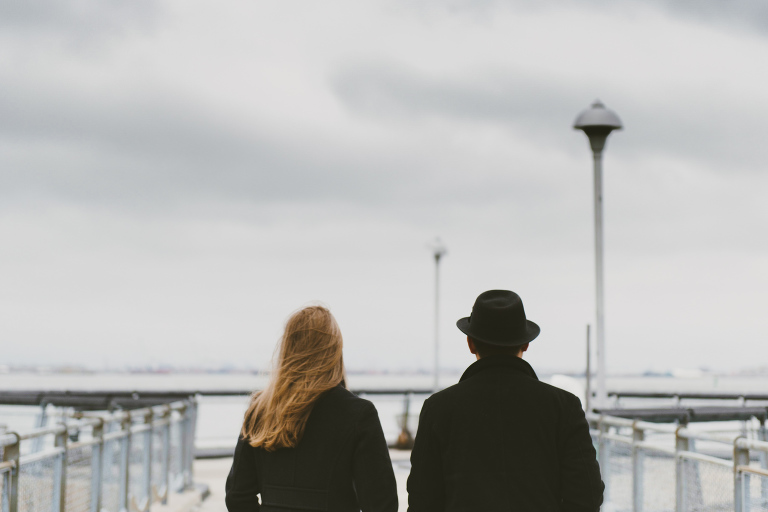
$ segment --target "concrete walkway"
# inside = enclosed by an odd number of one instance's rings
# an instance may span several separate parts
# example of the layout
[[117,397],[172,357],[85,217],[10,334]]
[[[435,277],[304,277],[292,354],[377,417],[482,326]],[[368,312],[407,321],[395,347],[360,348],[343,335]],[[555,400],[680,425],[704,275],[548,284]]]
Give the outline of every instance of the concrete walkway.
[[[225,494],[224,490],[226,479],[232,463],[232,458],[222,458],[220,459],[199,459],[194,461],[194,482],[207,485],[209,492],[208,497],[191,507],[185,509],[179,508],[173,508],[177,512],[227,512],[224,500]],[[399,505],[399,511],[405,512],[407,508],[407,502],[406,481],[408,476],[410,465],[409,461],[410,451],[391,450],[390,454],[393,464],[398,487]]]

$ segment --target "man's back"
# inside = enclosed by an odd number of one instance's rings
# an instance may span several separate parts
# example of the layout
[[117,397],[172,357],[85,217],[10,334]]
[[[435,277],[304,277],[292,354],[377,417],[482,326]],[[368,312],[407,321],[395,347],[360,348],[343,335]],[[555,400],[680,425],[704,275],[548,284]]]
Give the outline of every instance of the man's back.
[[440,511],[536,511],[597,511],[602,501],[603,485],[586,421],[578,399],[572,394],[540,382],[529,364],[515,355],[494,355],[480,360],[470,366],[459,383],[432,396],[425,402],[411,459],[412,469],[408,482],[409,512]]

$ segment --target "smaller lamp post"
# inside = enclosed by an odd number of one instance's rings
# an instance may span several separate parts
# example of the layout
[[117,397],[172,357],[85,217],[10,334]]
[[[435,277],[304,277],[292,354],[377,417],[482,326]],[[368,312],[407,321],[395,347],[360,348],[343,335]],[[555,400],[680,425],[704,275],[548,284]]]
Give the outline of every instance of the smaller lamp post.
[[434,312],[435,316],[434,321],[434,378],[433,389],[435,393],[439,390],[439,266],[441,258],[447,253],[447,250],[438,237],[432,246],[433,254],[435,261],[435,308]]

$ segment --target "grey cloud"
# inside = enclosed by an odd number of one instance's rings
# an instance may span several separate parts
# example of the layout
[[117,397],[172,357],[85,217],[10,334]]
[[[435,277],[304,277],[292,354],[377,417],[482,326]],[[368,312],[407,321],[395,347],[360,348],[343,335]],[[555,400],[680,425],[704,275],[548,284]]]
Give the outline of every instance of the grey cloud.
[[554,84],[537,83],[522,77],[496,74],[476,75],[470,80],[458,80],[450,78],[432,78],[395,65],[381,63],[377,65],[351,66],[340,71],[333,79],[333,86],[339,98],[353,110],[363,114],[386,117],[429,115],[447,116],[469,121],[482,120],[512,124],[522,127],[544,127],[556,122],[562,123],[574,109],[574,105],[583,104],[589,92],[577,86],[560,87]]
[[[651,0],[651,3],[663,9],[672,15],[679,18],[737,27],[747,27],[763,32],[768,31],[768,3],[761,0],[730,0],[726,2],[719,0]],[[584,0],[607,8],[611,3],[613,8],[617,8],[616,3],[608,0]],[[650,2],[646,0],[624,0],[641,6]],[[624,2],[618,2],[619,5]]]
[[159,3],[148,0],[137,0],[126,2],[115,0],[42,0],[31,2],[23,0],[0,0],[0,29],[4,31],[29,31],[47,35],[56,34],[76,39],[89,38],[94,36],[117,35],[129,28],[150,28],[159,13]]
[[421,0],[401,2],[401,8],[408,9],[428,15],[438,12],[473,17],[483,21],[491,17],[494,10],[500,6],[512,6],[519,9],[534,10],[551,10],[563,7],[586,6],[600,11],[623,14],[629,17],[634,15],[634,9],[651,5],[678,19],[704,22],[730,29],[739,29],[746,28],[763,33],[768,32],[768,4],[762,0],[618,0],[558,0],[543,2],[535,0]]
[[[216,105],[183,98],[170,91],[106,93],[95,96],[59,87],[16,82],[8,78],[4,95],[0,99],[0,131],[6,156],[0,172],[5,183],[0,193],[5,196],[42,194],[79,202],[145,208],[169,206],[180,202],[229,201],[251,203],[308,199],[348,201],[372,201],[400,185],[392,177],[405,170],[383,159],[377,162],[351,151],[341,154],[316,143],[308,144],[299,136],[278,138],[270,135],[269,127],[235,112],[221,112]],[[14,147],[20,148],[21,157],[14,159]]]
[[[463,122],[492,122],[507,125],[544,147],[564,143],[565,137],[572,136],[567,130],[580,110],[588,105],[605,85],[596,82],[566,83],[541,82],[525,77],[499,73],[475,73],[471,80],[460,80],[449,77],[427,77],[419,72],[388,64],[374,65],[348,66],[334,77],[334,88],[341,101],[360,115],[394,119],[400,117],[441,116]],[[658,152],[701,162],[708,166],[720,167],[727,164],[729,173],[734,171],[734,166],[744,169],[761,169],[767,155],[760,142],[768,132],[766,113],[737,98],[719,98],[717,102],[686,96],[687,91],[671,90],[667,98],[643,97],[641,92],[623,90],[614,92],[606,103],[618,112],[631,136],[631,144],[623,144],[620,149],[628,155],[647,154]]]
[[[91,204],[149,212],[184,208],[189,205],[222,204],[261,206],[274,203],[304,201],[361,204],[408,204],[408,210],[423,208],[425,203],[448,201],[507,201],[512,197],[523,203],[542,199],[548,188],[531,180],[523,187],[510,185],[520,182],[521,176],[507,173],[496,181],[499,186],[489,190],[482,179],[468,185],[454,179],[434,180],[435,172],[448,177],[450,168],[435,169],[434,155],[406,148],[395,151],[346,147],[339,135],[311,134],[273,134],[268,123],[220,107],[214,100],[189,97],[172,90],[140,90],[128,84],[122,89],[90,93],[58,83],[39,83],[8,75],[3,78],[5,93],[0,99],[0,138],[5,149],[0,171],[4,184],[0,192],[7,202],[14,197],[43,196],[84,205]],[[426,112],[448,102],[462,108],[465,117],[494,115],[494,99],[505,91],[488,92],[489,99],[480,96],[473,104],[462,107],[461,98],[472,91],[449,92],[437,101],[429,98],[429,84],[407,101]],[[519,94],[520,104],[533,119],[539,114],[536,105],[528,105],[522,100],[530,91]],[[446,162],[456,172],[467,175],[462,162]],[[354,102],[355,81],[338,86],[350,88]],[[486,162],[485,166],[504,165],[499,162]]]

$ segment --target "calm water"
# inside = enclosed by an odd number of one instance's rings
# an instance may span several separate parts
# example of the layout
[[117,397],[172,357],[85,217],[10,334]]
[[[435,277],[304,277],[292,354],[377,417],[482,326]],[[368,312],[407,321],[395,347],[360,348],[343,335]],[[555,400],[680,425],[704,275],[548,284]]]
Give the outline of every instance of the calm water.
[[[267,380],[264,376],[237,374],[120,374],[116,373],[94,374],[31,374],[0,374],[0,389],[10,390],[248,390],[261,388]],[[641,377],[617,377],[606,380],[610,390],[674,391],[753,392],[768,393],[768,377],[730,377],[705,375],[687,378]],[[204,447],[233,445],[248,401],[247,395],[230,397],[201,397],[199,402],[198,445]],[[425,375],[349,375],[349,386],[354,389],[401,388],[430,388],[433,379]],[[390,440],[395,439],[400,429],[399,424],[403,409],[403,396],[367,396],[376,405],[386,437]],[[25,430],[31,428],[39,408],[0,406],[0,423],[12,430]],[[584,379],[563,376],[541,375],[541,379],[573,392],[583,400]],[[415,429],[418,413],[426,396],[412,397],[410,411],[412,416],[409,425]],[[457,382],[460,375],[441,375],[441,386],[447,386]]]

